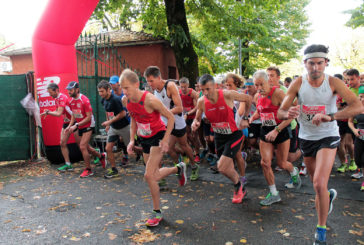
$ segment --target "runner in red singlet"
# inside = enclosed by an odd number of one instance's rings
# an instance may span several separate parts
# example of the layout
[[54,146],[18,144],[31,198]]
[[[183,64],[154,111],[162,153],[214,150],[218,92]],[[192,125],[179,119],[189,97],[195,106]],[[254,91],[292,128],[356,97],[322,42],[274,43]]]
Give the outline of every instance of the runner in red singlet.
[[79,145],[80,150],[83,156],[84,162],[86,167],[79,177],[83,178],[88,177],[94,175],[91,169],[90,160],[90,154],[99,158],[104,169],[106,164],[105,157],[105,153],[101,154],[89,145],[90,140],[95,126],[95,122],[93,117],[91,105],[89,99],[84,95],[80,93],[79,85],[76,81],[71,81],[66,88],[68,91],[70,97],[72,98],[69,103],[72,114],[71,121],[69,125],[66,129],[67,133],[78,131],[78,134],[80,138]]
[[[70,160],[69,153],[67,145],[67,142],[69,138],[71,133],[64,130],[69,126],[72,115],[69,105],[69,98],[64,93],[60,93],[58,85],[54,83],[50,83],[47,88],[48,92],[51,97],[55,99],[55,103],[57,108],[56,111],[50,111],[47,109],[40,115],[43,116],[49,115],[58,117],[62,115],[64,120],[63,125],[61,130],[60,145],[63,156],[65,160],[65,165],[57,169],[62,172],[69,171],[74,171]],[[79,143],[80,139],[79,134],[74,134],[76,142]]]
[[246,190],[239,179],[239,175],[234,167],[233,160],[243,161],[241,153],[239,151],[243,138],[242,131],[238,129],[235,122],[233,109],[234,101],[246,102],[245,114],[248,114],[250,109],[251,101],[250,96],[233,91],[226,90],[224,91],[215,88],[214,78],[210,75],[206,74],[200,78],[199,83],[204,96],[198,100],[196,116],[192,124],[192,130],[196,131],[200,126],[203,111],[210,122],[215,135],[215,142],[217,153],[219,157],[218,166],[218,171],[230,179],[234,184],[235,188],[232,203],[241,203],[246,194]]
[[[163,218],[160,209],[160,192],[158,184],[159,180],[173,174],[178,174],[180,186],[185,185],[187,181],[185,164],[182,162],[173,167],[166,167],[158,168],[164,154],[168,152],[170,135],[174,126],[174,116],[154,95],[146,91],[139,90],[139,79],[136,73],[126,68],[121,75],[120,82],[122,88],[125,95],[123,99],[124,104],[126,104],[131,117],[130,143],[127,148],[129,154],[133,154],[134,141],[136,133],[140,138],[143,151],[143,156],[146,166],[144,177],[149,186],[152,197],[153,205],[153,212],[151,218],[147,219],[146,226],[157,226]],[[167,129],[161,119],[161,115],[168,118]]]
[[189,87],[189,82],[188,78],[182,77],[179,82],[180,84],[180,88],[179,93],[182,101],[184,117],[187,127],[186,126],[187,132],[187,137],[190,144],[193,145],[195,154],[195,162],[199,163],[200,159],[199,154],[200,144],[197,132],[192,132],[191,127],[197,109],[196,107],[198,98],[198,94],[197,93],[194,89],[190,88]]
[[291,178],[290,183],[286,184],[286,188],[293,188],[295,184],[297,188],[300,188],[301,182],[298,169],[289,162],[287,160],[290,144],[289,127],[292,120],[286,120],[282,121],[277,118],[277,112],[285,94],[282,90],[277,87],[270,87],[267,73],[261,70],[254,73],[253,80],[258,92],[253,98],[256,102],[257,110],[255,114],[249,119],[250,123],[260,117],[262,122],[260,134],[260,145],[261,163],[264,176],[269,186],[270,191],[266,198],[259,203],[262,205],[269,205],[281,201],[281,199],[275,185],[275,180],[271,165],[275,147],[277,148],[276,154],[277,166],[290,172]]

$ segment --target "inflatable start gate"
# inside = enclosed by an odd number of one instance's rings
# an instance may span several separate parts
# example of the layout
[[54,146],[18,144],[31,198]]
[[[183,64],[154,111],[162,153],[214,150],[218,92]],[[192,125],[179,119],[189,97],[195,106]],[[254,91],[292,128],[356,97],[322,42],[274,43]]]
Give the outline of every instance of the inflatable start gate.
[[[32,52],[36,85],[40,109],[41,114],[45,109],[56,110],[54,99],[47,93],[47,87],[49,83],[56,83],[60,88],[60,92],[68,95],[65,88],[70,81],[78,81],[77,62],[76,55],[75,44],[87,21],[98,4],[98,0],[76,0],[72,1],[56,0],[50,0],[42,16],[34,33],[32,43]],[[46,147],[47,158],[53,163],[60,163],[64,161],[60,150],[60,134],[64,118],[60,117],[47,116],[46,118],[42,118],[42,128],[44,143]],[[72,135],[69,141],[69,146],[71,161],[78,161],[82,157]]]

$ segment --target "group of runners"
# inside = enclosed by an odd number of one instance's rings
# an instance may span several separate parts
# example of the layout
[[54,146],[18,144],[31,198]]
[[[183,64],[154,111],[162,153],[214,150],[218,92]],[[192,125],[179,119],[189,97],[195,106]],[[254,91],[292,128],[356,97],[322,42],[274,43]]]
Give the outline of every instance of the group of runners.
[[[325,69],[328,64],[328,48],[322,45],[311,45],[304,50],[304,63],[307,73],[292,80],[286,79],[285,84],[288,88],[280,84],[280,70],[276,67],[256,71],[251,79],[245,80],[236,74],[228,73],[222,82],[207,74],[199,77],[194,89],[190,88],[188,78],[182,78],[178,81],[162,79],[160,69],[153,65],[145,70],[144,75],[151,92],[140,90],[139,75],[126,68],[119,77],[114,76],[108,81],[101,81],[97,86],[101,101],[107,114],[107,120],[102,123],[107,132],[106,153],[98,153],[89,143],[95,125],[89,100],[79,92],[78,82],[70,82],[67,88],[70,99],[60,92],[57,84],[49,84],[48,92],[56,101],[57,111],[45,110],[41,115],[64,116],[64,125],[61,132],[61,147],[65,162],[60,171],[72,170],[66,143],[69,137],[73,133],[84,158],[85,168],[79,177],[88,177],[93,174],[90,164],[90,154],[100,159],[102,166],[106,168],[107,161],[111,165],[105,174],[105,179],[118,176],[113,149],[119,140],[125,145],[124,158],[141,150],[146,168],[144,177],[150,189],[153,205],[152,215],[145,224],[149,226],[157,226],[163,218],[160,209],[160,185],[165,185],[165,177],[176,173],[180,186],[187,184],[187,161],[191,168],[190,181],[199,179],[200,161],[206,157],[211,166],[211,170],[227,177],[234,184],[232,203],[241,203],[247,193],[245,172],[247,155],[260,153],[262,168],[269,190],[265,199],[260,202],[261,205],[271,205],[282,200],[275,184],[274,173],[271,166],[273,157],[275,157],[278,169],[289,171],[289,179],[285,187],[290,188],[301,188],[301,175],[309,174],[316,194],[316,208],[318,220],[315,235],[315,244],[326,244],[326,223],[328,215],[332,210],[337,193],[335,189],[327,189],[337,150],[342,164],[338,171],[355,171],[353,178],[361,178],[364,159],[364,87],[360,87],[360,76],[357,70],[353,69],[347,71],[342,80],[338,77],[325,74]],[[175,166],[163,166],[162,159],[164,154],[168,154]],[[304,164],[299,171],[292,163],[302,156]],[[346,156],[347,152],[351,156],[349,161]],[[364,182],[360,188],[364,189]]]

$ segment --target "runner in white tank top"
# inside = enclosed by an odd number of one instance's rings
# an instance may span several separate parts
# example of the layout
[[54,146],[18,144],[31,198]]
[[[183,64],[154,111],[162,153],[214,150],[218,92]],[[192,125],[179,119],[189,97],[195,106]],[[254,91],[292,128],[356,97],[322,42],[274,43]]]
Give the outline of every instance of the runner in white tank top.
[[[298,118],[301,126],[299,134],[301,141],[301,149],[304,156],[304,160],[313,183],[316,194],[316,207],[318,219],[314,245],[322,244],[326,244],[326,223],[328,215],[332,210],[333,206],[333,201],[337,195],[337,191],[331,188],[328,192],[327,185],[334,162],[336,153],[340,138],[336,122],[337,119],[345,119],[358,114],[363,110],[363,106],[353,93],[337,78],[326,75],[324,71],[328,63],[328,48],[322,45],[311,45],[306,48],[304,52],[304,63],[308,74],[298,78],[292,83],[278,112],[278,119],[287,119]],[[337,112],[335,100],[337,92],[348,104],[346,108]],[[300,104],[292,107],[293,101],[297,96]]]
[[[198,179],[199,175],[199,165],[195,162],[193,152],[191,146],[187,142],[186,128],[186,124],[182,114],[183,110],[182,101],[179,94],[176,84],[174,82],[162,80],[160,70],[157,66],[150,66],[145,70],[144,75],[149,85],[154,91],[154,95],[174,114],[175,120],[175,125],[173,130],[169,139],[169,148],[168,153],[176,164],[179,162],[178,157],[179,159],[175,146],[177,142],[183,153],[185,153],[189,159],[191,164],[192,173],[191,174],[191,180],[193,181]],[[166,124],[166,119],[162,117],[162,119]]]

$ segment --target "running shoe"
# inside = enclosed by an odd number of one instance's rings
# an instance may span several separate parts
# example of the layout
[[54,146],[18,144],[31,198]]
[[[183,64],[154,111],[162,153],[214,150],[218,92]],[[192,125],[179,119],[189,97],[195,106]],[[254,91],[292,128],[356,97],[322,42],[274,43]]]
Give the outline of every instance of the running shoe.
[[302,183],[297,167],[295,167],[295,168],[297,172],[297,174],[293,176],[291,176],[290,182],[286,184],[285,183],[285,187],[291,189],[293,188],[300,189]]
[[316,228],[315,237],[315,243],[314,241],[313,245],[324,245],[328,244],[326,242],[326,229],[318,227]]
[[153,212],[150,218],[147,220],[146,225],[147,226],[152,226],[150,227],[158,226],[159,224],[162,220],[162,214],[154,211]]
[[94,164],[96,164],[100,163],[100,159],[97,157],[95,157],[94,162],[93,160]]
[[199,177],[199,171],[200,167],[196,162],[195,165],[191,166],[191,171],[192,169],[190,179],[192,181],[196,181]]
[[119,165],[124,168],[126,168],[128,164],[128,156],[126,155],[124,155],[120,164]]
[[283,169],[278,166],[276,166],[275,169],[277,171],[283,171]]
[[200,163],[201,160],[199,155],[197,153],[195,156],[194,162],[196,163]]
[[205,148],[200,154],[200,159],[204,159],[208,152],[207,148],[206,150]]
[[74,170],[71,164],[70,165],[66,164],[61,167],[57,169],[57,170],[61,172],[72,171]]
[[306,176],[307,174],[307,168],[305,166],[301,166],[299,174],[302,176]]
[[359,170],[361,169],[357,169],[357,170],[353,175],[352,173],[351,178],[355,179],[359,179],[363,177],[363,175],[362,171]]
[[236,204],[241,203],[245,196],[247,192],[243,185],[241,184],[238,190],[239,191],[234,191],[232,202],[232,203]]
[[101,162],[103,168],[105,169],[106,167],[106,153],[104,152],[105,153],[101,153],[100,163]]
[[362,191],[364,191],[364,183],[363,181],[360,189]]
[[118,171],[115,171],[111,168],[109,168],[106,173],[105,172],[104,178],[109,179],[115,177],[117,177],[119,175]]
[[159,187],[163,187],[167,185],[166,180],[164,177],[163,179],[161,179],[158,183]]
[[92,176],[94,174],[91,169],[86,168],[85,170],[84,168],[84,170],[80,176],[80,178],[86,178]]
[[186,185],[187,181],[186,166],[187,165],[183,162],[181,162],[177,164],[177,168],[179,168],[179,172],[178,177],[180,186],[182,186]]
[[333,208],[333,201],[336,199],[337,195],[337,191],[334,189],[330,189],[329,192],[329,199],[330,197],[329,205],[329,209],[328,214],[330,214],[332,212]]
[[260,202],[260,205],[264,206],[268,206],[274,203],[280,202],[281,200],[279,193],[276,195],[272,195],[270,192],[266,197],[265,199]]
[[214,160],[214,158],[213,154],[210,153],[209,155],[208,153],[207,160],[210,164],[211,166],[211,163],[210,162]]
[[342,164],[338,169],[337,167],[337,172],[345,173],[348,169],[348,168],[347,164]]
[[350,171],[354,171],[357,170],[358,167],[357,166],[354,160],[351,160],[350,162],[350,166],[349,164],[348,168]]

